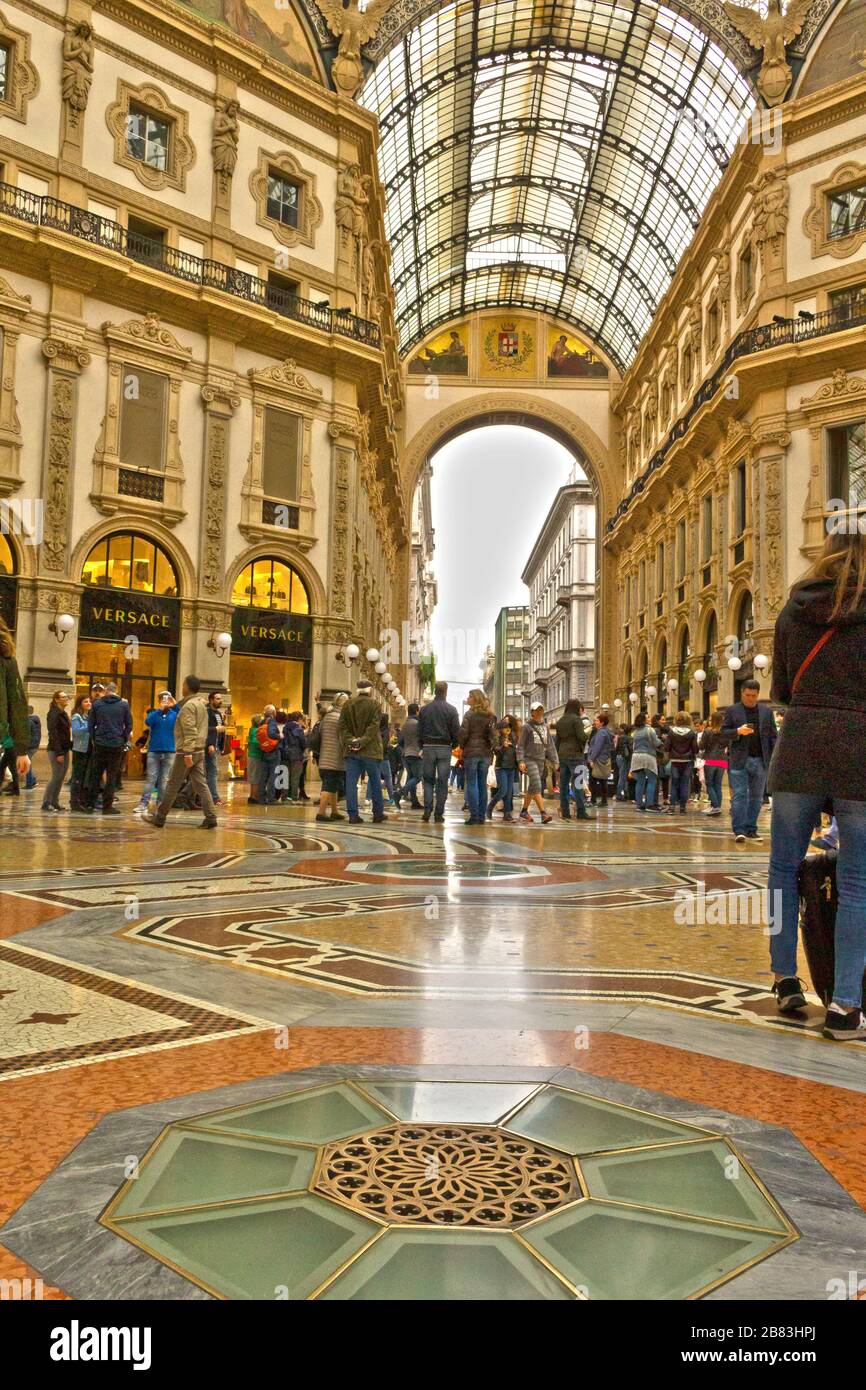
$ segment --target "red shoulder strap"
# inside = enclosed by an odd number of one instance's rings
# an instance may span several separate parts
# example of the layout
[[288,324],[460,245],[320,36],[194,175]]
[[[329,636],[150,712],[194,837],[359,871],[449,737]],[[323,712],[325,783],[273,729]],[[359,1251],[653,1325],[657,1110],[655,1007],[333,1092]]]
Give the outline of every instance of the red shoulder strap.
[[829,627],[815,644],[802,663],[795,676],[791,689],[791,696],[793,697],[804,674],[813,661],[825,645],[829,641],[836,631],[835,627]]

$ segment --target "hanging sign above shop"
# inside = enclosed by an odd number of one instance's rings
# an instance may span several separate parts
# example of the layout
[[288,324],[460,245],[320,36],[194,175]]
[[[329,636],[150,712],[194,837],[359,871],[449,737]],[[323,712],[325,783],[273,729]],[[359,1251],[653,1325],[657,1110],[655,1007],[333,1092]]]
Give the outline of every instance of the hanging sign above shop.
[[94,587],[84,590],[81,600],[80,632],[82,637],[122,641],[132,635],[137,636],[140,642],[153,645],[173,646],[178,644],[180,632],[180,600],[147,593]]
[[236,607],[233,612],[232,631],[232,652],[300,659],[310,658],[312,649],[312,621],[309,616],[249,607]]

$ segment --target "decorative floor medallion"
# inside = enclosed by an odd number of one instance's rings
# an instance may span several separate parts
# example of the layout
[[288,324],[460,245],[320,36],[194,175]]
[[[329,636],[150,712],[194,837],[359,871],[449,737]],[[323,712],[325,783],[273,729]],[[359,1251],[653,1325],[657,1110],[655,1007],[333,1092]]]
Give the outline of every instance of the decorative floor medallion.
[[799,1234],[729,1140],[712,1131],[557,1085],[366,1080],[294,1091],[169,1124],[103,1213],[101,1223],[212,1294],[233,1299],[678,1299],[698,1297],[795,1240]]

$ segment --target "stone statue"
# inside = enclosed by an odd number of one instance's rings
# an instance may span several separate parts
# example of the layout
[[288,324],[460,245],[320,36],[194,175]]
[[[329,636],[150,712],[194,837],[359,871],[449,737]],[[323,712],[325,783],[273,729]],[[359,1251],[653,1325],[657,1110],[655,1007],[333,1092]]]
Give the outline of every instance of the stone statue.
[[71,123],[75,125],[86,108],[93,74],[93,28],[88,22],[79,21],[65,31],[62,48],[62,97],[69,109]]
[[338,227],[349,232],[354,232],[356,215],[355,209],[356,195],[362,191],[360,165],[350,164],[339,172],[337,182],[337,193],[335,205],[335,220]]
[[788,204],[789,194],[787,181],[770,172],[764,172],[753,186],[753,228],[756,242],[760,246],[784,235],[788,221]]
[[361,47],[374,36],[383,15],[388,8],[392,0],[371,0],[364,11],[359,10],[359,0],[320,0],[319,6],[331,31],[340,38],[338,53],[332,64],[332,73],[336,87],[342,95],[353,97],[363,81],[363,67],[361,59]]
[[769,0],[768,11],[765,18],[756,10],[740,4],[724,3],[724,9],[730,20],[754,47],[764,52],[757,84],[760,93],[770,107],[780,105],[788,94],[793,78],[792,71],[787,61],[786,46],[800,33],[811,5],[811,0],[790,0],[783,14],[780,0]]
[[239,121],[239,102],[235,99],[218,99],[215,112],[212,141],[212,152],[214,171],[230,178],[234,171],[238,155]]

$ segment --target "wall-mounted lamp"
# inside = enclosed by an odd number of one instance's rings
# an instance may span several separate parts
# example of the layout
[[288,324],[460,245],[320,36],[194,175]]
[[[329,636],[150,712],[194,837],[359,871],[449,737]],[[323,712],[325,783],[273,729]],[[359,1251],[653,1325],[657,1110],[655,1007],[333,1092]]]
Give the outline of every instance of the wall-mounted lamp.
[[619,710],[622,708],[622,699],[616,698],[613,703],[614,709]]
[[650,698],[655,698],[657,694],[657,688],[653,685],[648,685],[646,688],[646,695]]
[[230,633],[223,631],[218,633],[214,627],[207,643],[208,647],[214,651],[217,657],[221,659],[230,648],[232,644],[232,637]]
[[369,663],[374,664],[378,662],[380,658],[380,654],[378,649],[372,647],[366,650],[366,659]]
[[381,660],[376,660],[374,667],[376,674],[382,676],[388,670],[385,662]]
[[671,678],[667,683],[667,689],[672,695],[679,689],[679,684],[677,679]]
[[635,706],[638,702],[638,696],[636,692],[632,691],[629,695],[629,703]]
[[700,668],[694,672],[694,680],[699,684],[703,684],[707,677],[707,672]]
[[728,669],[735,673],[740,670],[742,666],[742,660],[736,656],[731,656],[727,662]]
[[768,669],[770,662],[769,658],[763,654],[759,654],[754,657],[754,665],[756,669],[762,672],[766,671]]
[[65,639],[66,634],[74,628],[76,620],[73,615],[66,613],[56,613],[54,618],[49,624],[49,630],[54,633],[58,641],[62,643]]
[[360,653],[360,649],[356,643],[348,643],[343,649],[341,646],[336,655],[337,659],[348,667],[358,660]]

